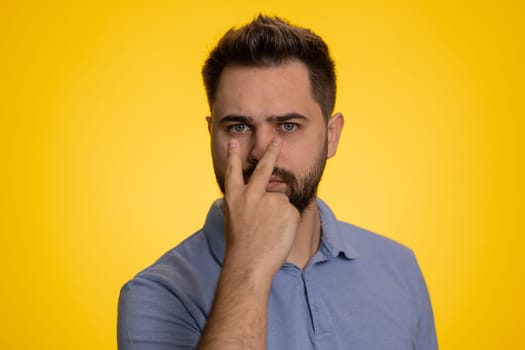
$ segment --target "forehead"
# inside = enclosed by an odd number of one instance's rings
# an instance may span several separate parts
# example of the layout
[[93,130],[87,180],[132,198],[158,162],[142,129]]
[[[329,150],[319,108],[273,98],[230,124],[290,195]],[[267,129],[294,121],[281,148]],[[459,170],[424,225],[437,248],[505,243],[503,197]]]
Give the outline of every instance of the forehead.
[[228,114],[246,115],[254,118],[291,113],[298,113],[311,116],[322,115],[319,104],[314,100],[307,67],[299,61],[291,61],[284,64],[260,67],[244,66],[228,66],[223,70],[219,83],[215,100],[213,114],[218,117]]

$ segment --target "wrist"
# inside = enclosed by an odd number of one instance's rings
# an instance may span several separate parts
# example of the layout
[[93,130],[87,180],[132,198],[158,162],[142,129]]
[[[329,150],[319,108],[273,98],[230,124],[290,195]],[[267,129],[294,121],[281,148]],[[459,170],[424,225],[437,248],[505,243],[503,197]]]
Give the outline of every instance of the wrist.
[[226,254],[224,260],[221,273],[221,279],[226,279],[232,283],[236,284],[244,289],[249,290],[256,293],[261,292],[269,293],[275,271],[273,271],[268,268],[268,264],[262,264],[246,263],[244,259],[239,259],[232,254]]

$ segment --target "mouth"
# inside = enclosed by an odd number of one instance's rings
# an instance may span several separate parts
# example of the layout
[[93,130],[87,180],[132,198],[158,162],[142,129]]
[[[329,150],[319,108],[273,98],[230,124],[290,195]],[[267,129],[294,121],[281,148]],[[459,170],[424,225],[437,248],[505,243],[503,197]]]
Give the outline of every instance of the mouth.
[[267,192],[274,192],[282,190],[282,187],[286,184],[280,179],[275,177],[271,177],[268,182],[266,189]]

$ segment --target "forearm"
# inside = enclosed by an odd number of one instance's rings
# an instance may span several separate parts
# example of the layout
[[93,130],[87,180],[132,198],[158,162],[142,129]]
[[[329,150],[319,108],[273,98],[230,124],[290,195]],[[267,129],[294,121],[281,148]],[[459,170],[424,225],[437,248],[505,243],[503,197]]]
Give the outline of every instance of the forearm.
[[218,284],[211,313],[199,345],[199,350],[218,349],[222,350],[231,349],[266,349],[267,310],[269,293],[271,286],[271,276],[263,275],[247,269],[230,265],[225,261]]
[[300,214],[284,193],[266,191],[281,149],[281,139],[273,138],[264,154],[258,162],[247,185],[243,177],[241,154],[238,140],[232,139],[228,141],[227,164],[227,171],[225,175],[225,196],[224,200],[225,226],[225,256],[211,311],[199,345],[199,350],[234,350],[238,349],[261,350],[266,349],[267,314],[268,302],[273,276],[280,268],[290,253],[295,237],[300,218]]

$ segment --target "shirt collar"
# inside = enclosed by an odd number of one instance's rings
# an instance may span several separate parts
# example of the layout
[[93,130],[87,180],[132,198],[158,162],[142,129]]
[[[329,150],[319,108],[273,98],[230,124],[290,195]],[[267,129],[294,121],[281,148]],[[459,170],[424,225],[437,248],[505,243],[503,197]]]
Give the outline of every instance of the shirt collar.
[[341,224],[337,219],[332,211],[325,202],[318,198],[317,201],[321,220],[322,234],[321,241],[327,249],[331,256],[336,257],[342,253],[347,259],[354,259],[358,257],[358,252],[350,245],[347,235],[349,234],[342,231]]
[[[355,249],[351,246],[345,234],[342,230],[340,224],[331,210],[321,199],[317,199],[321,222],[322,230],[322,245],[324,245],[331,256],[336,257],[342,253],[347,259],[355,259],[358,255]],[[213,253],[218,260],[222,263],[224,256],[225,249],[224,230],[224,217],[222,207],[223,203],[223,199],[218,199],[212,205],[208,213],[203,230]]]

